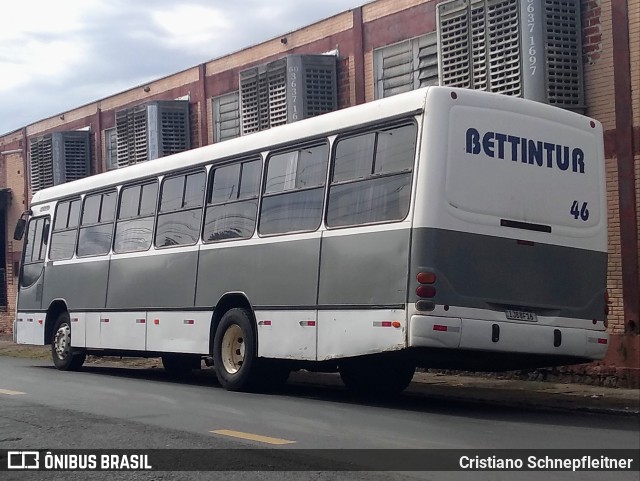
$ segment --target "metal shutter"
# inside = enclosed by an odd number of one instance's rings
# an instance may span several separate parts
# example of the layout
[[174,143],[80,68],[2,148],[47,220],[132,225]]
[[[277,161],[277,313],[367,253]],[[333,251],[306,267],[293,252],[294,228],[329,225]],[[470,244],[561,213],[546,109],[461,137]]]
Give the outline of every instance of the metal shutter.
[[413,49],[411,39],[403,42],[382,48],[375,52],[376,59],[377,91],[377,98],[384,98],[401,93],[410,91],[414,89],[414,62]]
[[280,125],[286,124],[288,119],[287,112],[287,63],[285,58],[268,64],[266,76],[267,80],[266,88],[268,92],[267,100],[261,97],[261,105],[269,105],[264,109],[260,111],[268,113],[268,117],[261,121],[262,129],[274,127]]
[[418,87],[422,87],[436,85],[439,83],[438,65],[437,32],[432,32],[417,39],[418,47]]
[[[496,1],[488,1],[486,8],[486,29],[488,41],[487,59],[489,76],[488,81],[488,90],[514,96],[521,96],[522,92],[521,56],[520,49],[520,25],[518,12],[519,6],[517,0],[500,0]],[[474,68],[474,85],[479,79],[479,75]]]

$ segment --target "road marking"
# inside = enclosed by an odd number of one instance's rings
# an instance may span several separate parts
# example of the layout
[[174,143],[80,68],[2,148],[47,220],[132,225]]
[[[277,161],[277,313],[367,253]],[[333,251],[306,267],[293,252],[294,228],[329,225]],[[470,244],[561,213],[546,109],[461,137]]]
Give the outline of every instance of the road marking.
[[27,394],[24,392],[14,391],[10,390],[0,389],[0,394],[11,395],[18,395]]
[[274,445],[278,445],[291,444],[297,442],[294,441],[278,438],[264,436],[256,434],[242,432],[230,430],[213,430],[215,431],[210,431],[211,433],[233,437],[242,439],[255,441]]

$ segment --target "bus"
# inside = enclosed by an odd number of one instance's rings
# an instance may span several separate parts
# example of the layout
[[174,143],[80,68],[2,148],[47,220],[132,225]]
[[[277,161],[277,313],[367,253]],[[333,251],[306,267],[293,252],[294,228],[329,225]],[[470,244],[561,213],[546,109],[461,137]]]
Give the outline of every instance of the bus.
[[603,358],[607,348],[607,219],[602,126],[593,119],[548,105],[518,98],[458,88],[429,87],[37,191],[16,230],[17,239],[26,231],[14,331],[15,343],[50,345],[54,364],[60,370],[79,370],[87,354],[160,357],[166,370],[177,375],[199,368],[203,359],[213,366],[221,385],[230,390],[254,390],[284,384],[291,370],[338,371],[347,387],[366,394],[400,392],[410,383],[416,367],[480,371],[498,371],[580,363]]

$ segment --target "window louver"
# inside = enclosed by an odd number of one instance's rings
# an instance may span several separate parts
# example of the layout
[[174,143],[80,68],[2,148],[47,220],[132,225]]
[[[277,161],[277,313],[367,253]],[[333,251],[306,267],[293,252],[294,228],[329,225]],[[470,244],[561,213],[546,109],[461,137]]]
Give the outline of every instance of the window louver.
[[240,122],[239,99],[239,92],[234,92],[212,99],[214,131],[214,142],[217,142],[240,136]]
[[331,111],[337,109],[337,66],[336,57],[325,55],[290,55],[281,59],[240,72],[240,95],[241,133],[244,135]]
[[374,51],[374,68],[376,75],[376,94],[377,98],[387,97],[422,87],[438,84],[438,62],[437,39],[435,32],[429,34],[392,45]]
[[178,100],[176,101],[159,101],[137,106],[116,112],[117,164],[119,168],[184,151],[190,149],[189,124],[189,108],[188,101]]
[[433,32],[424,36],[419,39],[418,66],[418,75],[419,87],[438,85],[439,81],[438,66],[437,36],[435,32]]
[[441,84],[458,87],[479,89],[515,96],[522,96],[576,110],[583,109],[583,94],[580,12],[580,0],[534,0],[523,3],[516,0],[453,0],[439,3],[437,10],[438,36],[440,57],[439,66]]
[[90,172],[90,133],[86,131],[74,131],[70,132],[57,132],[30,139],[30,176],[32,193],[45,188],[86,177]]

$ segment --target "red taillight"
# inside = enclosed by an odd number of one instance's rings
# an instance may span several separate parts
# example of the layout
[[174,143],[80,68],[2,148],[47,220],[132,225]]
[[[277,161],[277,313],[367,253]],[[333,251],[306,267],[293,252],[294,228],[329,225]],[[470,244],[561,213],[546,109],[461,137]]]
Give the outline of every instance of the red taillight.
[[416,293],[418,297],[423,298],[431,298],[435,296],[436,295],[436,291],[435,287],[428,285],[421,285],[416,288]]
[[416,277],[418,282],[422,284],[434,284],[436,281],[436,276],[434,273],[428,272],[419,272]]
[[446,332],[447,330],[447,326],[443,325],[434,325],[433,328],[434,331]]

